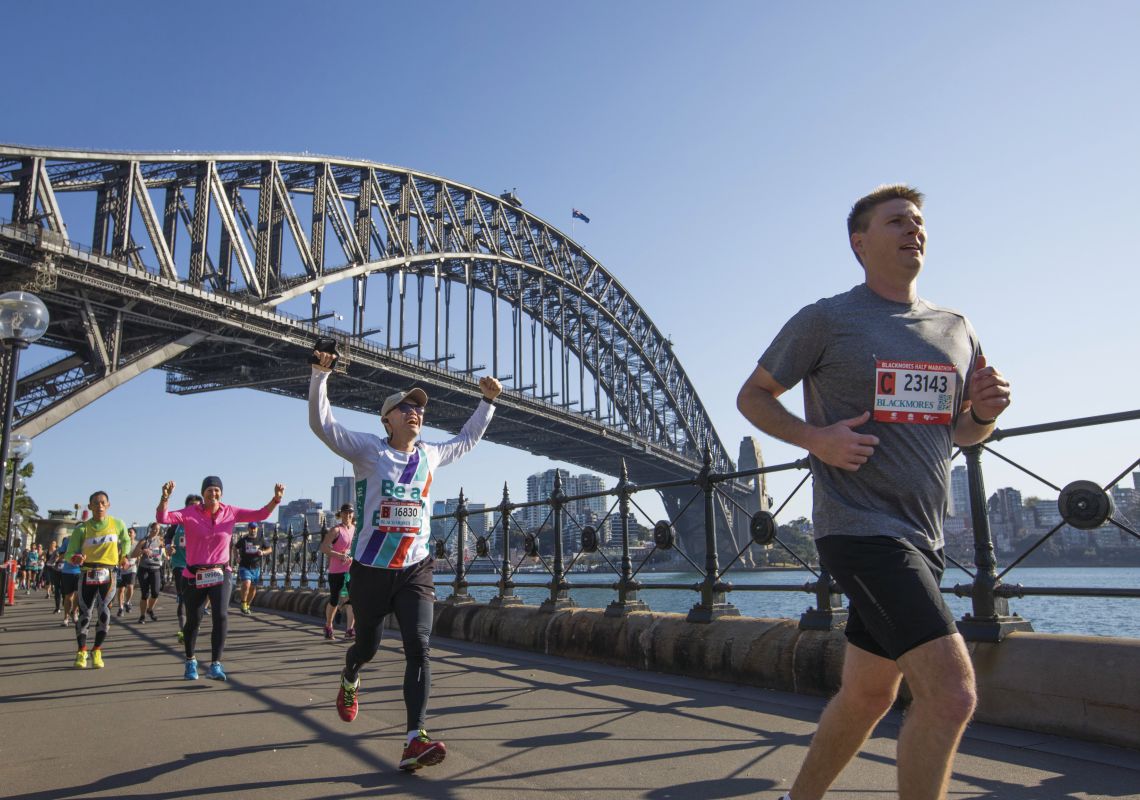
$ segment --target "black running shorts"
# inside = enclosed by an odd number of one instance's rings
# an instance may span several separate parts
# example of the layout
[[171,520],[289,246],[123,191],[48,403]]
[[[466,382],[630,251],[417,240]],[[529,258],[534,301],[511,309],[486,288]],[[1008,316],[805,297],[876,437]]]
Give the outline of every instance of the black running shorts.
[[821,563],[839,584],[849,599],[849,614],[845,635],[851,644],[875,655],[894,660],[922,644],[957,632],[954,618],[938,588],[944,569],[943,553],[924,550],[903,539],[881,536],[856,536],[836,535],[815,540]]

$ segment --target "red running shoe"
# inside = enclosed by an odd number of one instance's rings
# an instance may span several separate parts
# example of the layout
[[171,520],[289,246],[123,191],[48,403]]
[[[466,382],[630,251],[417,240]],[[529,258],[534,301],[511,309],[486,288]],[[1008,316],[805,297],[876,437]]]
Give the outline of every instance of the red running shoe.
[[432,766],[440,763],[446,758],[446,745],[441,741],[433,741],[422,728],[417,736],[404,748],[399,766],[401,770],[414,771],[426,766]]
[[359,708],[357,696],[360,683],[359,677],[354,683],[348,683],[342,674],[341,686],[336,699],[337,712],[343,721],[350,722],[356,718]]

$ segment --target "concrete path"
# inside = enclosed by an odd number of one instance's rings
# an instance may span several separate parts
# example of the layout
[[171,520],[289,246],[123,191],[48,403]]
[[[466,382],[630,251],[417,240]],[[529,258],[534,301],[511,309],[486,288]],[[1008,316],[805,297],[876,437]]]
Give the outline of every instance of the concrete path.
[[[449,746],[445,763],[410,775],[397,770],[405,725],[400,683],[404,666],[397,642],[387,638],[377,658],[362,674],[361,714],[351,725],[338,720],[333,704],[345,643],[325,641],[315,622],[263,612],[250,619],[233,612],[225,662],[230,682],[184,681],[171,599],[162,598],[158,624],[116,619],[105,647],[106,669],[73,669],[75,642],[46,599],[21,595],[0,621],[0,796],[16,800],[82,798],[240,798],[272,800],[355,798],[435,798],[451,800],[675,799],[777,798],[793,778],[822,707],[821,700],[739,686],[639,672],[442,639],[434,642],[430,732]],[[950,797],[1025,800],[1140,798],[1140,753],[992,726],[972,726],[957,760]],[[868,800],[895,797],[893,756],[900,717],[891,714],[827,797],[837,800]],[[209,643],[208,621],[199,644]]]

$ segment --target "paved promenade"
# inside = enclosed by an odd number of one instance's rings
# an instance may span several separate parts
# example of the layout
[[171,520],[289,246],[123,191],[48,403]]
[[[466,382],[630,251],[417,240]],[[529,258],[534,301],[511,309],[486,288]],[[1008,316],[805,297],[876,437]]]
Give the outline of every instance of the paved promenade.
[[[447,640],[435,640],[430,732],[449,746],[445,763],[410,775],[396,769],[404,731],[399,642],[388,638],[377,659],[362,674],[361,714],[353,724],[341,723],[332,704],[345,643],[325,641],[316,622],[264,612],[250,619],[233,613],[225,662],[230,682],[184,682],[171,598],[162,598],[158,623],[114,622],[105,650],[107,668],[75,670],[73,629],[61,628],[48,600],[21,596],[0,620],[0,796],[14,799],[239,797],[272,800],[359,798],[435,798],[451,800],[643,798],[654,800],[776,799],[794,776],[823,701],[739,686],[632,671]],[[972,726],[956,762],[951,799],[1060,800],[1067,798],[1140,798],[1140,753],[984,725]],[[828,796],[837,800],[893,798],[893,759],[899,716],[892,713]],[[199,638],[208,658],[209,622]]]

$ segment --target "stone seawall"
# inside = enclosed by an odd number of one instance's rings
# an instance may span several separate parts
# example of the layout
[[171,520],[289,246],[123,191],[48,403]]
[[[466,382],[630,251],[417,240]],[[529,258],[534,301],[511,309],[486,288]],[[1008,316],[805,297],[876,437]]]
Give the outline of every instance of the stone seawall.
[[[681,614],[638,612],[621,617],[606,617],[601,610],[576,608],[545,612],[534,606],[495,608],[476,603],[455,606],[441,600],[435,607],[435,632],[437,636],[635,668],[821,696],[831,695],[839,686],[845,641],[841,632],[800,631],[796,621],[727,616],[710,624],[689,623]],[[977,721],[1140,749],[1140,640],[1017,632],[999,644],[975,643],[968,645],[978,677]],[[322,618],[327,595],[306,590],[261,590],[253,605]]]

